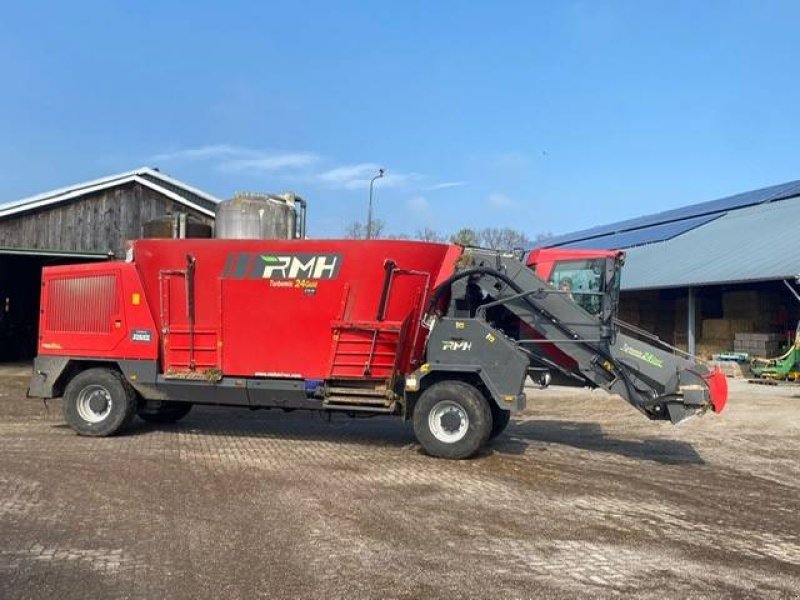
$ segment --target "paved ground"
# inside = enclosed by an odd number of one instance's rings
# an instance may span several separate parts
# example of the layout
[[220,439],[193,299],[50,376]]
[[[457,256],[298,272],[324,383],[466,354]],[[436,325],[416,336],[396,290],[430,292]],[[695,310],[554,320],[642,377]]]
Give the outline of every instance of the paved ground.
[[0,375],[0,598],[175,597],[466,598],[571,598],[576,596],[661,598],[800,597],[800,397],[739,384],[723,418],[708,417],[676,427],[648,422],[619,400],[599,392],[531,391],[532,410],[477,459],[455,463],[421,455],[408,426],[390,418],[326,423],[314,414],[205,408],[194,411],[179,426],[157,427],[138,423],[131,435],[107,439],[78,438],[63,424],[59,404],[24,400],[25,368]]

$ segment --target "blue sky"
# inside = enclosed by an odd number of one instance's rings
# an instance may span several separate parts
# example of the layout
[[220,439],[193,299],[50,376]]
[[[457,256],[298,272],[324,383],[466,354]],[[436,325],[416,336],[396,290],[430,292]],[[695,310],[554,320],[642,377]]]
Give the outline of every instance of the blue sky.
[[347,222],[366,216],[367,180],[380,165],[387,169],[387,178],[376,185],[376,212],[392,232],[412,232],[426,226],[449,232],[460,227],[513,226],[532,236],[545,231],[561,233],[800,178],[800,81],[798,77],[800,2],[242,2],[111,2],[8,3],[0,21],[0,201],[9,201],[60,186],[142,166],[153,166],[223,198],[237,191],[295,191],[309,200],[311,235],[340,236]]

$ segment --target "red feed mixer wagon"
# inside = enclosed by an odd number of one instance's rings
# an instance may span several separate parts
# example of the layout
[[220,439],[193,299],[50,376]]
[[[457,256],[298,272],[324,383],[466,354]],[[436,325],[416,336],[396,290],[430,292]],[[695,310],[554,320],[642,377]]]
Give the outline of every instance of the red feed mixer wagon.
[[506,427],[511,411],[525,408],[524,382],[528,376],[543,386],[553,378],[579,386],[601,387],[622,397],[650,418],[678,421],[707,410],[722,411],[727,393],[724,376],[689,358],[678,356],[652,338],[630,335],[616,318],[622,253],[536,250],[525,263],[511,254],[452,245],[405,241],[282,240],[203,240],[140,240],[131,243],[127,261],[44,268],[39,343],[29,395],[36,397],[62,397],[67,422],[81,435],[106,436],[122,431],[137,414],[147,421],[178,421],[196,404],[315,410],[356,415],[391,414],[412,421],[417,438],[429,454],[452,458],[467,458]]

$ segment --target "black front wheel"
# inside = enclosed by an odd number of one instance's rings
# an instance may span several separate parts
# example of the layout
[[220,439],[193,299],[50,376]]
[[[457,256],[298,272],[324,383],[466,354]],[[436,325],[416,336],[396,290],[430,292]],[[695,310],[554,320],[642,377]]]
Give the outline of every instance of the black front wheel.
[[415,406],[413,420],[416,437],[428,454],[442,458],[461,459],[471,457],[489,438],[493,422],[491,410],[487,401],[475,387],[460,381],[443,381],[433,385],[422,393]]
[[63,407],[65,418],[68,424],[80,435],[100,437],[113,435],[125,429],[134,418],[137,402],[136,393],[119,372],[104,368],[92,368],[77,374],[68,384],[64,392]]

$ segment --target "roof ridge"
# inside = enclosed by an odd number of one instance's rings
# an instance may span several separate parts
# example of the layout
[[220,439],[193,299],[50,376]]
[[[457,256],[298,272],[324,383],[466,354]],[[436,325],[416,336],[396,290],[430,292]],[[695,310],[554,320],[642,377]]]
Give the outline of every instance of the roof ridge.
[[199,205],[192,199],[171,191],[142,176],[148,175],[160,181],[180,188],[188,193],[215,204],[220,201],[215,197],[176,179],[170,177],[151,167],[140,167],[136,169],[83,182],[45,192],[0,205],[0,218],[43,206],[55,204],[110,187],[135,181],[141,183],[145,182],[148,186],[156,189],[161,193],[213,216],[213,210]]

